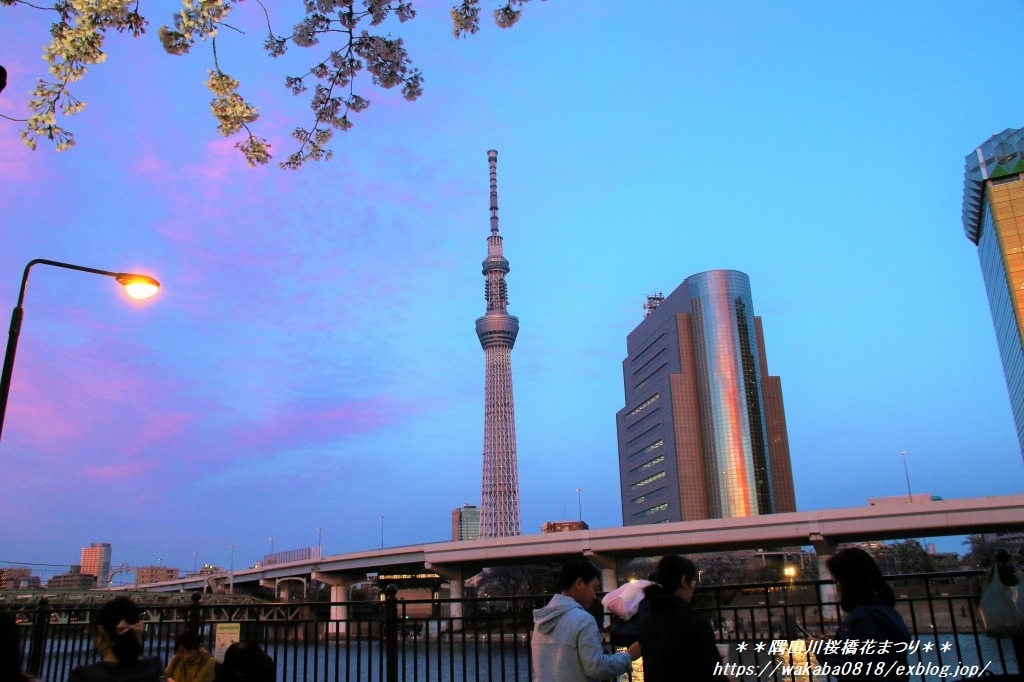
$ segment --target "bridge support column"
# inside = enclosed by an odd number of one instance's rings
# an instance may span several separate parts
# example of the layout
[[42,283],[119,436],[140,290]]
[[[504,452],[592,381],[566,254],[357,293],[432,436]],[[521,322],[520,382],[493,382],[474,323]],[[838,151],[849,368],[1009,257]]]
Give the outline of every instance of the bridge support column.
[[[818,576],[820,580],[829,580],[831,576],[826,565],[827,560],[837,552],[836,544],[826,538],[819,533],[810,533],[809,539],[815,550],[817,557]],[[834,583],[822,583],[819,587],[819,598],[822,604],[837,602],[837,598]],[[841,618],[841,614],[837,613],[837,617]]]
[[601,590],[604,592],[610,592],[618,587],[618,561],[616,556],[595,553],[589,550],[584,552],[585,558],[594,562],[601,571]]
[[463,566],[454,565],[435,565],[429,562],[424,562],[425,569],[436,573],[449,580],[449,594],[450,600],[449,604],[450,614],[451,632],[460,632],[463,628],[464,606],[464,586],[465,578]]
[[457,574],[449,577],[449,584],[450,608],[451,625],[452,632],[457,632],[462,631],[463,627],[464,605],[464,582],[463,573],[461,568],[453,572]]
[[327,635],[342,636],[348,632],[349,609],[348,604],[351,600],[350,588],[360,582],[352,577],[341,575],[319,573],[315,572],[311,574],[311,578],[330,587],[330,607],[329,620],[327,624]]

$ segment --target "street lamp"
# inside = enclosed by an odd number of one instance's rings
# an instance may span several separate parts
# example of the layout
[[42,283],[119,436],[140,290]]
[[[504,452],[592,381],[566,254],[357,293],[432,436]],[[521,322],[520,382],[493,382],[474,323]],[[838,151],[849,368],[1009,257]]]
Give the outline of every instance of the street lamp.
[[230,573],[229,594],[233,594],[234,574],[233,564],[234,562],[234,553],[235,545],[229,545],[230,553]]
[[910,492],[910,470],[906,468],[906,451],[902,450],[899,454],[903,456],[903,475],[906,476],[906,498],[908,502],[913,502],[913,496]]
[[578,498],[578,502],[579,520],[582,525],[582,511],[581,498],[581,494],[582,488],[576,488]]
[[[792,565],[786,564],[783,570],[784,575],[788,583],[790,590],[793,586],[793,582],[797,573],[796,567]],[[785,583],[782,589],[784,597],[787,592]]]
[[384,549],[384,516],[380,515],[378,518],[380,519],[381,531],[381,549]]
[[0,435],[1,435],[12,378],[13,366],[24,313],[23,304],[30,270],[36,263],[113,277],[124,287],[130,297],[137,299],[147,298],[155,294],[159,288],[159,282],[151,277],[144,275],[125,273],[118,273],[44,259],[36,259],[29,262],[24,271],[17,304],[12,313],[9,335],[0,382]]

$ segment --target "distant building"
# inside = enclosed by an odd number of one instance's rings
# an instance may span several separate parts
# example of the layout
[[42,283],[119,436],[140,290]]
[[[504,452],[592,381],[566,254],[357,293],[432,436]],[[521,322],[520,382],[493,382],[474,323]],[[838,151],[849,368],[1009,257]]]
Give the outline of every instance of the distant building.
[[9,568],[0,569],[0,590],[32,589],[41,587],[40,577],[32,575],[31,569],[26,567],[11,567]]
[[541,533],[551,533],[572,531],[581,530],[588,530],[589,526],[586,522],[580,521],[553,521],[542,523]]
[[137,585],[141,585],[167,581],[179,579],[179,569],[165,566],[146,566],[136,568],[135,572]]
[[451,514],[452,524],[452,541],[476,540],[479,536],[480,512],[476,506],[467,503],[460,508],[454,509]]
[[97,586],[106,587],[110,580],[111,547],[110,543],[102,543],[94,542],[88,547],[81,550],[81,573],[95,576],[97,580]]
[[1024,333],[1024,129],[1007,129],[991,138],[967,156],[962,217],[966,237],[976,245],[1016,427],[1020,449],[1024,456]]
[[97,581],[96,576],[88,573],[84,573],[81,565],[72,565],[68,573],[52,576],[47,583],[47,589],[54,590],[59,590],[76,591],[93,589],[97,587]]
[[748,276],[733,270],[714,270],[690,276],[666,298],[659,293],[648,297],[645,319],[627,336],[627,357],[623,362],[625,407],[616,414],[623,525],[751,516],[796,510],[780,377],[769,376],[760,317],[755,317]]

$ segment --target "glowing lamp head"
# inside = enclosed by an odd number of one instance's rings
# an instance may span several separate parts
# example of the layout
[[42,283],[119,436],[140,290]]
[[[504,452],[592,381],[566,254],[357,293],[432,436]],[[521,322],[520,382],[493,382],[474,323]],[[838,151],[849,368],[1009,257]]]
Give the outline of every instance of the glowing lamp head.
[[126,292],[131,298],[139,300],[148,298],[154,295],[158,290],[160,286],[158,281],[150,277],[144,275],[128,274],[119,274],[116,278],[119,283],[124,287]]

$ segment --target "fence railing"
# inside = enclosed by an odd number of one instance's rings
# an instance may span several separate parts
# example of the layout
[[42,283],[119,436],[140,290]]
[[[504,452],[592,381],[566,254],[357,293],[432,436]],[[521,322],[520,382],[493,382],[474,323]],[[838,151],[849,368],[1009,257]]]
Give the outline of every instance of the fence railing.
[[[215,649],[218,626],[236,623],[242,640],[258,643],[277,662],[278,682],[505,682],[533,680],[530,659],[532,611],[547,602],[548,596],[497,597],[464,599],[402,599],[400,590],[387,589],[377,601],[213,604],[194,594],[190,603],[170,606],[142,604],[145,622],[144,654],[170,660],[175,636],[188,626],[198,629],[211,652]],[[729,645],[729,660],[758,672],[738,675],[746,682],[801,682],[814,679],[814,674],[798,667],[813,660],[803,648],[805,633],[825,638],[835,634],[841,615],[826,581],[717,586],[700,585],[693,604],[710,618],[720,643]],[[986,665],[989,673],[1004,674],[1020,672],[1012,640],[992,638],[980,633],[976,612],[982,586],[981,571],[889,577],[898,598],[897,607],[915,638],[908,662],[916,668],[910,682],[966,678]],[[63,682],[74,667],[95,661],[89,622],[97,606],[62,604],[54,595],[17,612],[27,669],[46,682]],[[634,666],[633,681],[642,680],[642,666]],[[607,629],[608,615],[594,613]]]

